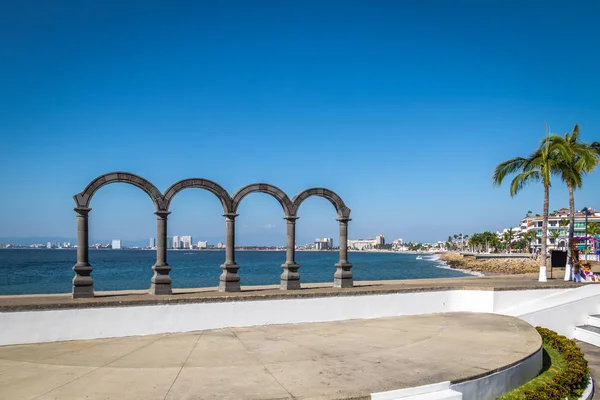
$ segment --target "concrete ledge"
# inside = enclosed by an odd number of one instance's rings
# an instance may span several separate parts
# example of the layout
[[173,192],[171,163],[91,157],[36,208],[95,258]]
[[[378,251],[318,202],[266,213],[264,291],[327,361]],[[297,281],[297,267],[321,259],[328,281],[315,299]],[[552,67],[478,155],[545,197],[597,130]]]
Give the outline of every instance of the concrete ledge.
[[72,299],[70,294],[6,296],[0,296],[0,312],[67,309],[76,308],[116,307],[150,305],[182,304],[289,299],[298,299],[402,293],[460,290],[493,291],[507,291],[574,288],[586,285],[557,279],[542,283],[537,282],[537,273],[513,276],[497,276],[386,281],[369,281],[355,282],[355,287],[343,289],[333,288],[331,283],[302,284],[302,289],[293,291],[280,291],[278,285],[262,286],[243,286],[241,292],[233,293],[218,292],[217,288],[174,289],[172,295],[154,296],[145,291],[97,292],[95,298],[81,299]]
[[464,400],[492,400],[509,392],[519,387],[528,382],[537,376],[541,370],[543,365],[543,350],[541,347],[538,351],[530,356],[512,365],[498,371],[491,373],[472,379],[451,384],[450,389],[462,393]]

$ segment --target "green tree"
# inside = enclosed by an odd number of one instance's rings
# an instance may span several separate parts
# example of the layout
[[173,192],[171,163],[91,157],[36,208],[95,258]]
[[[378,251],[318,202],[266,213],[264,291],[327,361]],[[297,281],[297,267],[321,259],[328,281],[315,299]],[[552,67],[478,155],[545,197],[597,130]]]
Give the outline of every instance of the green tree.
[[591,235],[600,235],[600,224],[597,222],[593,221],[593,222],[588,223],[588,234]]
[[569,216],[570,220],[567,251],[568,264],[572,266],[572,247],[574,232],[575,208],[574,191],[582,186],[582,180],[583,176],[595,169],[600,159],[600,153],[591,145],[580,141],[579,127],[576,123],[571,133],[567,132],[564,136],[554,135],[550,136],[550,142],[558,162],[554,167],[554,172],[559,175],[562,181],[567,185],[569,193]]
[[494,185],[500,186],[504,180],[508,175],[516,174],[511,183],[510,188],[510,196],[514,196],[530,183],[541,182],[544,190],[543,211],[542,238],[541,258],[540,272],[546,268],[547,258],[546,252],[547,248],[548,223],[549,205],[549,192],[551,184],[551,177],[557,166],[556,155],[556,150],[564,152],[559,143],[553,146],[546,125],[546,136],[542,141],[539,147],[527,158],[517,157],[503,162],[497,165],[492,177],[492,181]]
[[557,242],[558,237],[559,239],[560,234],[560,230],[556,229],[554,229],[550,231],[550,237],[552,241],[552,242],[558,249]]

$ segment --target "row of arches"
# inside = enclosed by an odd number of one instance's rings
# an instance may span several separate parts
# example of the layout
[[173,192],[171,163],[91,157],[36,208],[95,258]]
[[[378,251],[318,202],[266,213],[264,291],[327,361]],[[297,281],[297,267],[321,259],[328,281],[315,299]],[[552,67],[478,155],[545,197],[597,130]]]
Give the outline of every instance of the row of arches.
[[188,188],[198,188],[207,190],[214,194],[221,202],[226,223],[226,241],[225,262],[221,266],[222,271],[219,287],[220,291],[240,291],[239,265],[235,261],[235,218],[238,207],[243,198],[252,193],[259,192],[273,196],[282,207],[287,224],[286,257],[279,287],[283,290],[300,289],[299,265],[295,262],[295,226],[298,210],[303,201],[312,196],[318,196],[326,199],[335,207],[340,227],[340,251],[339,262],[335,264],[334,287],[342,288],[354,286],[351,270],[352,265],[347,261],[347,231],[350,218],[350,210],[335,192],[324,188],[313,188],[302,191],[291,199],[280,189],[273,185],[262,183],[250,184],[240,189],[231,196],[223,187],[210,180],[198,178],[184,179],[172,185],[163,193],[149,181],[137,175],[126,172],[112,172],[100,176],[89,183],[83,191],[73,196],[76,205],[75,210],[77,217],[77,262],[73,268],[74,272],[72,296],[76,298],[94,297],[93,281],[91,274],[93,269],[89,262],[89,248],[88,215],[91,210],[90,203],[97,190],[106,185],[114,183],[125,183],[138,187],[150,196],[155,206],[157,219],[156,263],[152,267],[154,273],[151,280],[150,293],[156,295],[172,294],[172,286],[169,274],[171,268],[167,260],[167,223],[171,201],[177,193]]

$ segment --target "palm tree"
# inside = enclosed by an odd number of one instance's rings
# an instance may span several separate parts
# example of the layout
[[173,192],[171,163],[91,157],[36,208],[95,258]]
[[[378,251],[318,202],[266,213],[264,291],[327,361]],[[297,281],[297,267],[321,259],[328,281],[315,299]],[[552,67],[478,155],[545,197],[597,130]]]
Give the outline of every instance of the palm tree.
[[528,243],[530,249],[533,248],[533,243],[532,243],[537,237],[537,232],[534,230],[529,230],[531,231],[527,231],[524,236]]
[[588,224],[588,234],[591,235],[600,235],[600,224],[597,222],[593,221]]
[[530,217],[532,213],[532,211],[530,210],[528,210],[526,216],[526,217]]
[[560,235],[560,230],[556,229],[552,230],[551,229],[550,236],[552,243],[556,246],[554,247],[558,248],[557,241]]
[[574,190],[582,187],[582,179],[584,175],[590,172],[597,166],[600,159],[600,153],[591,145],[579,141],[579,127],[576,123],[571,133],[567,132],[564,137],[557,135],[552,135],[550,138],[551,145],[557,145],[554,151],[559,162],[555,166],[555,171],[567,185],[569,192],[570,223],[569,228],[567,252],[567,263],[572,266],[572,247],[574,232],[575,209],[574,194]]
[[518,157],[505,161],[497,165],[492,177],[492,181],[494,185],[500,186],[507,175],[517,174],[513,179],[510,186],[510,196],[514,196],[530,183],[535,182],[541,182],[544,189],[543,214],[541,260],[539,280],[546,281],[546,268],[547,256],[546,254],[547,246],[549,203],[549,190],[551,183],[551,175],[556,169],[556,150],[564,151],[560,148],[560,144],[552,145],[546,125],[546,137],[542,141],[539,148],[534,151],[530,156],[526,158]]

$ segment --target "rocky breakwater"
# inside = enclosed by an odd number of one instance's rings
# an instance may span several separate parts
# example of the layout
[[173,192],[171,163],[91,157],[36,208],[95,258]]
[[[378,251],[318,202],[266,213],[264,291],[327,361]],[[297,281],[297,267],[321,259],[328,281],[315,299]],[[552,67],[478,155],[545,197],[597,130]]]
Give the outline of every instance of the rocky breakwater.
[[446,253],[441,256],[440,260],[444,261],[452,268],[487,274],[517,274],[536,273],[540,270],[538,260],[526,258],[505,258],[483,259],[476,260],[474,257],[464,256],[457,253]]

